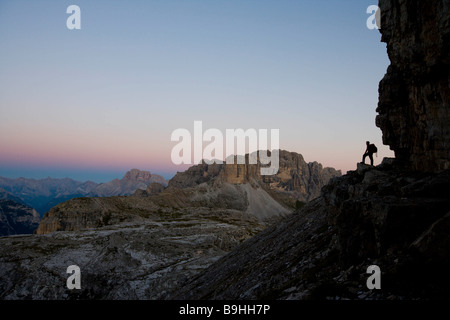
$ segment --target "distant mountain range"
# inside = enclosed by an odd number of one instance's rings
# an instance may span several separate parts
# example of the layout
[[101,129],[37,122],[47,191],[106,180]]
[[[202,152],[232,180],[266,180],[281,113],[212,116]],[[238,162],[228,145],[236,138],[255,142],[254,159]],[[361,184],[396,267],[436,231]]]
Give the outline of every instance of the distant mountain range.
[[136,169],[132,169],[126,173],[122,179],[115,179],[106,183],[96,183],[91,181],[81,182],[69,178],[59,179],[48,178],[39,180],[33,179],[21,178],[15,179],[0,177],[0,188],[17,198],[15,200],[21,200],[21,204],[25,204],[30,206],[36,210],[41,216],[52,208],[58,204],[77,197],[100,197],[129,195],[134,193],[137,189],[141,189],[145,190],[150,183],[159,183],[166,187],[168,182],[161,176],[147,171],[143,171]]
[[197,164],[182,172],[178,172],[169,182],[165,189],[152,182],[145,190],[138,190],[130,197],[77,198],[60,204],[45,214],[37,231],[38,235],[57,231],[71,231],[108,225],[119,224],[123,222],[133,223],[147,217],[164,215],[177,216],[184,212],[200,216],[203,211],[208,214],[220,212],[224,215],[250,218],[262,223],[268,224],[290,213],[296,208],[319,196],[321,188],[332,178],[341,176],[341,172],[331,168],[324,168],[317,162],[307,163],[301,154],[280,150],[279,157],[279,170],[277,174],[263,177],[260,173],[261,163],[250,164],[247,156],[244,164]]
[[[136,169],[129,170],[123,178],[100,184],[91,181],[81,182],[70,179],[12,179],[0,177],[0,186],[9,202],[3,204],[2,226],[6,228],[0,235],[9,235],[21,233],[46,233],[58,230],[74,230],[113,224],[118,222],[140,220],[142,215],[166,212],[174,215],[184,209],[196,214],[202,211],[218,210],[228,215],[249,216],[260,222],[268,222],[283,216],[320,195],[320,190],[331,178],[340,176],[341,172],[331,168],[324,168],[317,162],[307,163],[300,154],[280,150],[279,172],[272,176],[260,176],[261,163],[250,165],[247,158],[243,164],[217,165],[200,164],[178,173],[169,181],[158,175]],[[27,232],[19,228],[18,221],[26,219]],[[5,227],[17,221],[15,228]]]

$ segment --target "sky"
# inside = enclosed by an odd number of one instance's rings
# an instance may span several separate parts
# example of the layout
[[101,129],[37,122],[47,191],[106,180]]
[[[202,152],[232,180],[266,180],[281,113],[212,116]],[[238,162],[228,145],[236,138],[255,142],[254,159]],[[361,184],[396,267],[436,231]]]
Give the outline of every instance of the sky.
[[[393,153],[382,142],[382,133],[375,125],[379,83],[386,71],[389,61],[379,30],[366,28],[368,6],[378,4],[376,0],[170,0],[48,1],[0,0],[0,176],[38,178],[52,177],[103,182],[122,177],[130,168],[145,169],[170,179],[177,171],[184,171],[189,165],[174,165],[170,154],[177,142],[171,141],[171,132],[182,127],[193,133],[194,121],[202,121],[203,129],[216,128],[225,133],[226,129],[279,129],[279,148],[301,153],[307,162],[317,161],[323,165],[346,171],[355,169],[365,150],[365,141],[369,140],[377,145],[379,152],[374,164],[379,164],[383,157],[392,157]],[[81,29],[69,29],[66,23],[71,14],[65,11],[73,4],[80,8]]]

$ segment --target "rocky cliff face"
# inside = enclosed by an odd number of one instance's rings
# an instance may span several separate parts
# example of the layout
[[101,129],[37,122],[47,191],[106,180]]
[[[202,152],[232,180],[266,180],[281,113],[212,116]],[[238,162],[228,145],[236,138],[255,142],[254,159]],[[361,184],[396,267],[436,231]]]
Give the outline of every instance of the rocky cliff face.
[[376,123],[383,133],[383,142],[395,151],[396,158],[403,161],[415,170],[432,172],[450,168],[450,33],[450,3],[446,0],[416,1],[403,0],[393,1],[380,1],[382,41],[386,42],[388,53],[391,63],[386,74],[379,87],[379,102],[377,110],[379,114],[376,119]]
[[238,164],[236,160],[233,164],[215,164],[209,165],[205,163],[191,167],[184,172],[178,173],[169,182],[169,187],[175,187],[179,188],[190,187],[216,179],[232,184],[247,184],[262,187],[279,201],[290,207],[294,207],[297,201],[306,202],[312,200],[320,195],[320,190],[330,179],[341,175],[341,172],[332,168],[323,168],[322,165],[316,162],[307,163],[301,154],[280,150],[279,153],[279,171],[274,175],[261,175],[260,172],[261,165],[259,160],[257,164],[249,164],[249,154],[245,158],[245,164]]

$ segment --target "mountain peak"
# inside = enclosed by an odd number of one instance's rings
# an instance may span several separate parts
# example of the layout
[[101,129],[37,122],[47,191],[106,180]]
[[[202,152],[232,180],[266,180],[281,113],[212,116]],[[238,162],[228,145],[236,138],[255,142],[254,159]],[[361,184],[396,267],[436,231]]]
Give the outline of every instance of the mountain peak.
[[146,181],[151,179],[152,175],[149,171],[142,171],[138,169],[132,168],[134,169],[129,170],[124,176],[122,180],[139,181],[145,182]]
[[319,196],[321,188],[328,183],[331,178],[341,176],[341,172],[332,168],[325,168],[317,162],[307,163],[301,154],[284,150],[280,150],[279,155],[279,169],[276,174],[264,176],[260,174],[261,162],[254,164],[249,164],[249,154],[245,155],[245,163],[241,164],[208,164],[204,163],[190,167],[189,169],[183,172],[178,172],[169,182],[169,186],[177,188],[181,188],[192,187],[210,181],[220,181],[232,184],[248,184],[263,186],[270,190],[273,196],[280,200],[289,206],[295,206],[296,200],[307,202]]

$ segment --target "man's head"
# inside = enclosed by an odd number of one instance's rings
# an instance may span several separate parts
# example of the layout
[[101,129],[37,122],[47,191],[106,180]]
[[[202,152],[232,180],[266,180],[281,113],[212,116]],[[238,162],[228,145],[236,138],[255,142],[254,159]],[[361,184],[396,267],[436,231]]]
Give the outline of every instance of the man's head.
[[366,141],[366,145],[369,145],[371,143],[368,141]]

